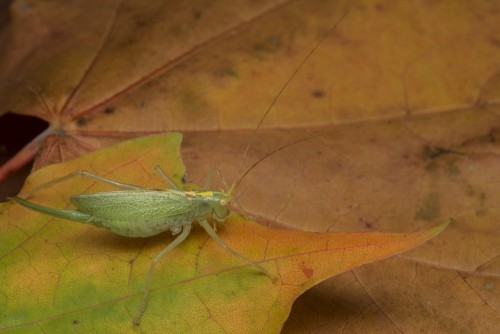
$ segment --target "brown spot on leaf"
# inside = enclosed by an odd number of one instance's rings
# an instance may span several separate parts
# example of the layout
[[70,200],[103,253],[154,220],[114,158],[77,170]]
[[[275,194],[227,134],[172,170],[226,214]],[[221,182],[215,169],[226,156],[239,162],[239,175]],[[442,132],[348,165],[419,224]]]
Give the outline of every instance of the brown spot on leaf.
[[192,10],[193,18],[197,21],[201,19],[203,15],[202,11],[198,9],[194,9]]
[[314,90],[311,95],[314,97],[319,98],[323,97],[324,95],[325,97],[325,92],[321,90],[317,89],[319,90]]
[[307,278],[309,279],[313,276],[314,272],[314,269],[306,266],[307,265],[303,262],[302,261],[299,265],[299,267]]
[[432,221],[438,217],[440,213],[440,196],[438,192],[431,192],[425,197],[423,205],[418,209],[415,215],[415,219],[420,220],[428,221]]
[[447,149],[447,148],[430,146],[426,145],[423,150],[423,155],[424,159],[435,159],[445,154],[450,153],[451,153],[451,150]]
[[76,125],[79,127],[83,127],[87,125],[89,121],[88,118],[84,117],[82,117],[76,120]]
[[490,39],[492,45],[498,48],[500,48],[500,39],[494,37]]
[[105,114],[113,114],[115,111],[115,107],[111,106],[109,106],[107,107],[103,110],[104,115]]

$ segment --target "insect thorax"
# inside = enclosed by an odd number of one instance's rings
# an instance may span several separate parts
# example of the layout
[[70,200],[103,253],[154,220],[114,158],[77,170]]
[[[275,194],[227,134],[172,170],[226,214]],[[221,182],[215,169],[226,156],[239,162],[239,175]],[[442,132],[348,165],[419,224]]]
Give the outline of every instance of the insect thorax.
[[209,215],[213,218],[219,222],[223,222],[229,214],[232,197],[231,195],[221,190],[216,191],[190,191],[185,193],[187,198],[189,199],[193,206],[195,212],[198,219],[203,219]]

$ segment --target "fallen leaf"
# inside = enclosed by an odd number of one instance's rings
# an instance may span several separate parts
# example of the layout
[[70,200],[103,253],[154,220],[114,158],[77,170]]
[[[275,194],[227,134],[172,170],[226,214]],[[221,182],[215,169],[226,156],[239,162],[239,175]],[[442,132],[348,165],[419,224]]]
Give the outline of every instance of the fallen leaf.
[[[496,58],[497,15],[488,3],[446,2],[431,6],[414,3],[403,4],[358,2],[292,1],[192,3],[185,5],[161,1],[119,1],[107,3],[77,0],[63,2],[40,1],[35,4],[18,1],[12,5],[12,22],[5,32],[8,37],[0,68],[7,85],[0,85],[1,110],[41,117],[51,125],[30,147],[29,156],[33,158],[33,146],[40,148],[34,169],[56,162],[69,160],[84,153],[130,137],[171,130],[186,131],[253,129],[282,86],[309,52],[340,18],[344,18],[286,89],[264,127],[277,129],[336,125],[376,119],[398,120],[409,115],[439,113],[455,108],[468,107],[480,102],[490,104],[495,101],[478,99],[478,92],[498,69]],[[455,21],[448,23],[450,11],[457,15]],[[4,178],[8,166],[0,170],[0,178]],[[26,163],[26,155],[20,155],[21,163]]]
[[[234,89],[245,89],[247,79],[242,88],[240,79],[267,71],[271,59],[284,43],[281,36],[267,29],[277,23],[272,17],[262,20],[288,3],[280,0],[258,3],[251,1],[182,4],[162,1],[117,1],[104,5],[99,1],[76,1],[60,3],[47,1],[29,4],[19,0],[12,5],[13,20],[6,33],[10,38],[10,46],[0,61],[0,70],[7,79],[0,93],[3,108],[12,112],[40,117],[51,125],[29,148],[41,146],[34,169],[56,162],[65,161],[87,152],[127,138],[170,130],[233,129],[244,124],[245,128],[254,127],[254,120],[289,73],[286,67],[273,79],[266,82],[271,86],[259,88],[268,96],[259,103],[229,103],[227,93],[234,94]],[[295,66],[305,53],[301,53],[290,57],[281,53],[282,65]],[[293,8],[291,12],[278,19],[282,22],[304,18],[300,8]],[[4,178],[12,165],[16,167],[19,163],[14,159],[0,170],[0,180]],[[246,110],[251,110],[251,127],[248,119],[235,116],[234,109],[246,115]],[[328,27],[346,12],[333,9],[336,19],[329,18]],[[225,108],[213,108],[214,103],[225,103]],[[232,59],[224,56],[227,49],[232,50]],[[307,37],[317,41],[317,36],[312,32]],[[21,163],[26,163],[26,155],[20,154]],[[224,92],[221,87],[228,84],[232,87]],[[321,30],[327,31],[323,21]]]
[[[413,248],[440,233],[448,223],[418,232],[405,234],[375,233],[316,233],[273,229],[262,226],[233,214],[221,227],[219,234],[231,247],[260,264],[277,277],[276,283],[225,252],[199,228],[195,228],[187,240],[163,259],[156,272],[147,310],[141,323],[141,329],[148,332],[201,332],[278,333],[290,311],[293,301],[306,290],[329,277],[351,269]],[[8,332],[69,332],[73,331],[114,332],[133,332],[132,319],[140,303],[146,274],[152,260],[172,238],[164,234],[148,239],[131,239],[117,236],[103,229],[52,218],[11,203],[3,203],[0,218],[0,273],[0,315],[3,320],[0,330]],[[50,166],[36,172],[28,180],[23,192],[79,169],[95,172],[102,176],[123,182],[157,188],[162,187],[160,176],[151,173],[159,162],[179,183],[185,172],[179,154],[181,135],[175,133],[136,139],[86,155],[67,163]],[[34,194],[31,200],[52,207],[70,207],[68,197],[77,193],[98,191],[110,186],[79,178],[74,178]]]
[[[245,4],[233,1],[198,12],[195,7],[169,11],[153,5],[136,13],[132,2],[115,3],[98,14],[88,0],[77,9],[91,12],[62,14],[51,6],[41,15],[37,15],[42,6],[20,6],[23,19],[17,25],[21,41],[23,28],[42,23],[24,34],[41,43],[34,51],[26,40],[4,50],[25,53],[9,58],[13,66],[2,66],[1,74],[35,83],[43,92],[67,132],[47,137],[36,168],[53,161],[63,161],[121,138],[160,129],[166,124],[184,132],[183,156],[191,179],[203,182],[209,162],[218,166],[230,184],[236,176],[238,164],[251,135],[234,129],[254,129],[282,85],[317,42],[348,9],[347,15],[288,85],[264,123],[249,153],[247,165],[272,149],[323,131],[329,135],[294,145],[264,161],[248,175],[239,193],[242,207],[261,222],[312,231],[413,231],[437,221],[455,220],[444,235],[402,256],[341,275],[308,290],[295,304],[283,332],[372,332],[420,333],[424,331],[441,332],[489,333],[500,327],[499,283],[498,166],[498,109],[500,98],[498,4],[487,1],[444,1],[437,3],[378,1],[349,3],[319,1],[265,2],[266,10],[253,2],[251,12]],[[59,59],[70,58],[57,44],[74,35],[62,35],[69,23],[91,21],[85,15],[96,15],[93,25],[76,31],[102,37],[107,30],[111,44],[94,42],[96,60],[109,59],[98,71],[83,64],[45,67],[61,49]],[[61,108],[68,95],[68,86],[57,87],[67,71],[89,70],[82,82],[94,82],[100,90],[86,90],[93,85],[70,85],[69,91],[74,93],[72,109]],[[41,110],[39,102],[23,88],[9,97],[21,96],[23,104],[0,102],[15,112],[28,113]],[[152,65],[158,72],[141,73],[139,64],[159,64],[139,47],[151,40],[165,56],[165,67]],[[169,37],[161,27],[179,18],[188,33]],[[210,20],[220,20],[226,27],[218,32],[210,31]],[[111,67],[113,56],[131,61],[116,69]],[[32,56],[46,53],[45,59],[27,67]],[[227,11],[249,13],[243,22]],[[118,88],[113,85],[115,73],[122,73]],[[117,34],[122,28],[138,33],[133,35]],[[36,68],[52,70],[38,78]],[[114,21],[107,18],[116,17],[115,29],[106,30]],[[117,104],[106,110],[108,98]],[[134,55],[117,52],[128,47]],[[195,24],[197,16],[206,24]],[[51,29],[60,22],[64,28]]]

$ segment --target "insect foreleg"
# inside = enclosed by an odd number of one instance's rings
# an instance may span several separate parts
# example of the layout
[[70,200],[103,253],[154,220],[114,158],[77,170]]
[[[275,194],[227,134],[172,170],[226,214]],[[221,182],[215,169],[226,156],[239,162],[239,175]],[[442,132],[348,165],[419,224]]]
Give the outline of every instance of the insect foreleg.
[[85,177],[109,184],[120,188],[127,189],[141,189],[143,188],[138,186],[122,183],[105,178],[91,173],[83,170],[78,170],[62,177],[56,179],[43,184],[35,188],[28,193],[21,197],[26,199],[35,193],[59,183],[63,182],[77,176]]
[[186,239],[189,234],[191,229],[191,225],[190,224],[184,225],[181,234],[175,239],[164,249],[158,254],[152,262],[149,270],[146,282],[143,299],[142,300],[141,305],[133,321],[134,325],[139,325],[142,316],[147,306],[148,297],[150,288],[155,266],[160,261],[163,256],[176,247],[183,241]]
[[234,256],[240,259],[266,275],[274,280],[275,278],[274,276],[261,266],[246,258],[229,247],[225,243],[215,232],[207,221],[203,219],[204,220],[199,220],[199,223],[216,243],[225,250],[232,254]]
[[230,188],[225,179],[223,175],[220,171],[215,165],[214,167],[222,183],[225,188],[226,189],[230,189]]
[[159,165],[157,165],[156,164],[155,169],[166,182],[167,183],[174,189],[180,189],[172,179],[163,171]]
[[229,187],[225,179],[219,169],[214,165],[210,165],[208,171],[207,176],[203,189],[206,190],[211,189],[212,180],[213,178],[214,172],[217,172],[217,174],[219,177],[225,189],[228,189]]

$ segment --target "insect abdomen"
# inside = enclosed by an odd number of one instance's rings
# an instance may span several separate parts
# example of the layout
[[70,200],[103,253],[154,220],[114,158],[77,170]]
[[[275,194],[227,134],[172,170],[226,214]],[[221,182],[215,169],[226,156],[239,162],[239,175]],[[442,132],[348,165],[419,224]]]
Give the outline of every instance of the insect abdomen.
[[192,223],[191,215],[178,215],[178,216],[150,219],[145,219],[140,221],[122,220],[115,220],[97,217],[93,217],[93,221],[112,231],[117,234],[129,237],[148,237],[153,236],[168,230],[177,230],[177,227]]

